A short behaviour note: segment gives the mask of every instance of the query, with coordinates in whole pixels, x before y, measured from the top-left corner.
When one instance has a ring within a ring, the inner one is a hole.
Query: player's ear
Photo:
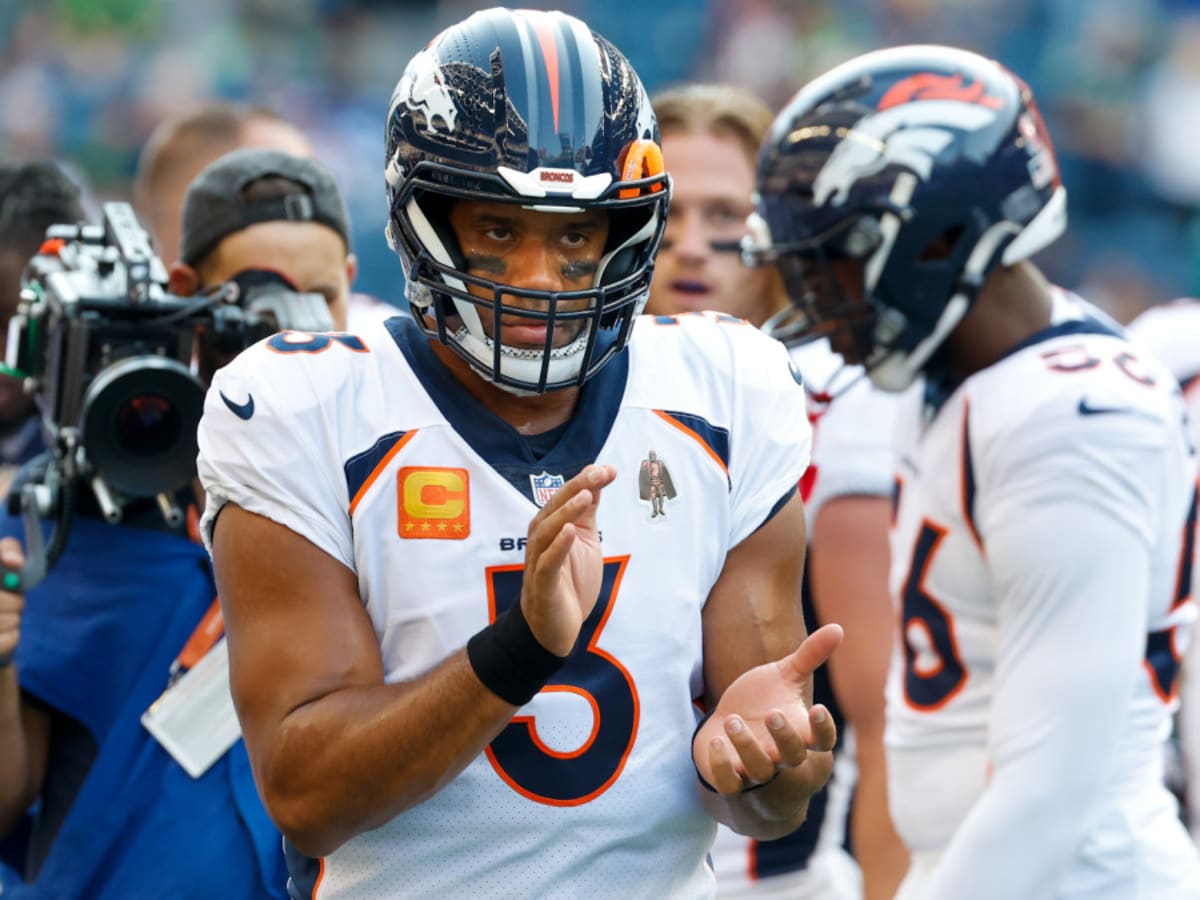
[[[168,274],[169,278],[168,282],[171,293],[185,297],[194,295],[200,288],[201,280],[198,272],[191,265],[178,261],[171,265]]]
[[[347,255],[345,266],[346,279],[348,285],[353,285],[358,272],[359,264],[356,255],[352,253]]]

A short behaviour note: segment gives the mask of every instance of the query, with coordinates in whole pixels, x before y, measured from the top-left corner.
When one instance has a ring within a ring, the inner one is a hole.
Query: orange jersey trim
[[[361,501],[379,476],[399,451],[419,432],[418,428],[408,432],[401,438],[397,442],[380,461],[371,472],[351,500],[349,508],[351,517]]]

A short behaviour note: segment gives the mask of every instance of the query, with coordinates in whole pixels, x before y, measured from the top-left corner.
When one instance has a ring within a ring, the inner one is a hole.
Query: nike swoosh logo
[[[240,404],[236,403],[226,396],[223,391],[219,391],[221,398],[230,411],[243,420],[249,420],[252,416],[254,412],[254,401],[252,395],[248,394],[246,403]]]
[[[1077,409],[1079,414],[1083,416],[1122,413],[1127,413],[1132,411],[1130,407],[1122,406],[1113,407],[1109,406],[1093,406],[1089,404],[1087,398],[1080,398]]]

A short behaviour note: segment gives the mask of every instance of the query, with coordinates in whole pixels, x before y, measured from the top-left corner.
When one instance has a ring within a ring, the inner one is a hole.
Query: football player
[[[836,729],[823,707],[810,704],[810,675],[841,640],[837,625],[806,635],[794,601],[802,571],[804,512],[794,487],[809,459],[804,397],[783,348],[740,321],[639,322],[670,196],[653,113],[637,74],[619,52],[580,21],[559,12],[482,10],[441,33],[407,65],[393,95],[386,126],[389,236],[404,266],[411,313],[354,335],[282,333],[249,350],[217,376],[202,421],[200,469],[209,497],[205,517],[228,627],[233,692],[261,795],[286,838],[294,896],[323,896],[706,896],[714,886],[705,858],[718,819],[758,838],[793,831],[829,774]],[[664,516],[639,494],[639,464],[651,451],[669,463],[673,493]]]
[[[1161,757],[1177,667],[1176,642],[1194,615],[1190,598],[1194,469],[1175,380],[1088,303],[1047,283],[1028,257],[1057,238],[1065,226],[1065,197],[1052,147],[1028,87],[1004,68],[974,54],[945,47],[902,47],[859,56],[809,83],[779,113],[760,162],[753,258],[776,261],[809,336],[826,336],[848,361],[864,363],[876,385],[897,392],[922,379],[898,425],[898,505],[892,539],[892,585],[901,625],[888,688],[887,749],[891,814],[914,859],[898,896],[906,900],[978,898],[1179,898],[1200,896],[1200,862],[1162,782]]]
[[[897,400],[862,381],[828,385],[839,360],[824,340],[797,347],[793,359],[805,381],[814,431],[813,462],[801,483],[812,546],[820,545],[820,553],[810,552],[803,600],[808,623],[838,621],[848,629],[840,650],[814,678],[815,698],[826,702],[839,727],[842,710],[853,727],[853,760],[838,752],[830,788],[811,805],[805,823],[793,834],[763,843],[721,827],[712,853],[720,897],[857,898],[891,898],[907,865],[907,855],[888,818],[883,743],[883,690],[891,648],[893,617],[887,586],[887,536],[893,468],[888,424]],[[697,310],[714,309],[786,333],[788,304],[777,272],[772,267],[745,269],[736,252],[751,208],[755,159],[773,118],[770,109],[753,95],[727,84],[688,84],[652,97],[672,186],[671,210],[646,310],[658,314],[697,314]],[[847,805],[853,788],[852,845],[858,864],[845,851]],[[821,387],[849,387],[831,404]]]

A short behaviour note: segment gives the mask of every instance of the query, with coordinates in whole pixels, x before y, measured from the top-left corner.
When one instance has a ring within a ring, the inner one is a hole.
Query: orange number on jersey
[[[315,354],[323,352],[335,343],[354,352],[370,352],[366,346],[358,336],[344,333],[312,333],[293,331],[284,331],[276,334],[267,340],[267,348],[280,354]]]
[[[1051,371],[1066,373],[1078,372],[1092,369],[1103,363],[1100,358],[1092,355],[1083,344],[1074,344],[1042,353],[1041,358]],[[1114,356],[1111,361],[1122,373],[1132,380],[1147,387],[1155,386],[1156,381],[1137,357],[1128,351],[1122,351]]]
[[[611,787],[621,773],[636,736],[640,712],[634,679],[619,661],[598,647],[598,642],[612,610],[629,556],[605,559],[601,590],[595,607],[583,625],[575,650],[561,670],[544,686],[543,692],[569,692],[583,698],[590,705],[593,718],[591,733],[580,747],[566,752],[549,747],[538,734],[535,716],[516,715],[485,751],[496,772],[517,792],[536,802],[554,806],[574,806],[589,802]],[[520,601],[523,565],[492,567],[486,570],[491,621]]]

